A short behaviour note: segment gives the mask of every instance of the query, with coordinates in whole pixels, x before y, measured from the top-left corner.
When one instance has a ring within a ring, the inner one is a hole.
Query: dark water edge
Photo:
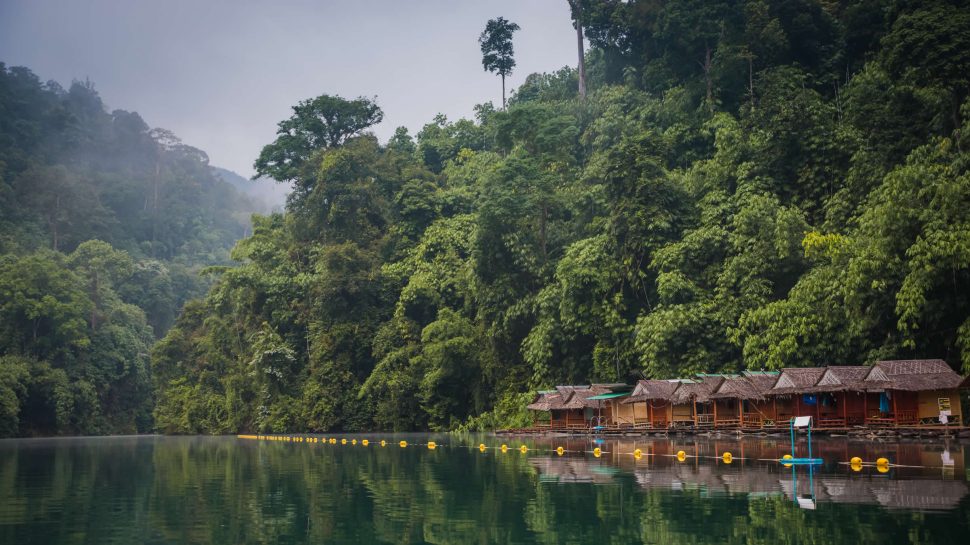
[[[827,463],[812,475],[804,468],[786,468],[770,460],[789,450],[788,441],[771,438],[744,439],[668,438],[601,441],[547,437],[524,439],[480,435],[414,434],[344,435],[349,443],[259,441],[227,437],[170,437],[150,436],[1,440],[0,445],[0,544],[121,543],[713,543],[964,543],[970,535],[970,491],[967,472],[968,447],[960,443],[880,443],[834,438],[816,440],[814,447]],[[857,472],[842,462],[857,455],[867,462],[886,456],[895,465],[883,473],[870,465]],[[732,452],[731,465],[719,458],[723,452]],[[682,463],[675,455],[680,449],[688,455]]]

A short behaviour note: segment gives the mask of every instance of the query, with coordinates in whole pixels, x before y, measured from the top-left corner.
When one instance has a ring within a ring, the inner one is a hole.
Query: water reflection
[[[970,532],[965,448],[961,445],[879,444],[832,439],[815,443],[827,463],[810,475],[805,468],[786,469],[775,461],[790,448],[784,439],[722,439],[662,438],[598,442],[554,438],[525,440],[475,436],[408,436],[409,448],[396,447],[399,437],[388,437],[388,447],[379,447],[380,436],[370,435],[371,445],[297,444],[200,437],[79,439],[0,441],[0,543],[602,543],[861,543],[961,543]],[[868,461],[887,456],[896,465],[884,473],[867,466],[857,473],[844,463],[854,455]],[[478,450],[478,444],[511,446],[507,454],[495,449]],[[419,446],[430,439],[439,442],[435,451]],[[732,463],[723,463],[722,452],[732,452]],[[526,455],[516,450],[523,442],[530,449]],[[675,454],[682,449],[688,455],[682,463]],[[597,446],[603,453],[598,459],[589,452]],[[554,452],[558,445],[568,451],[561,457]]]
[[[790,445],[780,440],[738,439],[699,440],[689,439],[649,439],[638,441],[600,441],[594,444],[606,453],[601,457],[563,457],[553,454],[529,459],[544,483],[609,483],[623,470],[631,472],[641,488],[673,491],[698,490],[706,497],[743,494],[752,497],[781,497],[807,508],[826,502],[879,505],[889,509],[917,511],[943,511],[957,508],[970,491],[966,481],[965,452],[963,445],[900,443],[878,443],[832,439],[816,441],[814,447],[821,451],[826,463],[822,468],[786,467],[776,461],[790,451]],[[579,452],[593,448],[590,441],[540,440],[532,448],[539,450],[552,450],[561,445],[568,451]],[[887,457],[892,465],[886,469],[869,464],[855,471],[848,463],[854,456],[868,462]],[[732,453],[731,464],[723,463],[724,452]],[[631,454],[638,450],[643,453],[639,461]],[[681,462],[676,454],[679,450],[687,454]],[[805,447],[800,442],[796,454]]]

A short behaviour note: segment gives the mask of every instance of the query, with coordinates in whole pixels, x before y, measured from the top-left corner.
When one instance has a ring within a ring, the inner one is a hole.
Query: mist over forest
[[[959,0],[727,0],[683,2],[572,0],[572,16],[587,45],[581,69],[549,67],[508,92],[507,104],[478,104],[473,119],[432,118],[413,135],[403,126],[385,143],[370,132],[383,116],[378,98],[336,96],[326,88],[298,103],[254,162],[257,181],[211,165],[206,154],[129,111],[107,109],[91,81],[43,82],[27,68],[0,64],[0,436],[131,433],[205,433],[484,429],[524,424],[531,392],[552,386],[818,365],[856,365],[880,359],[943,358],[955,369],[970,372],[970,6]],[[503,89],[518,25],[503,19],[483,28],[510,43],[490,58],[483,33],[481,63]]]

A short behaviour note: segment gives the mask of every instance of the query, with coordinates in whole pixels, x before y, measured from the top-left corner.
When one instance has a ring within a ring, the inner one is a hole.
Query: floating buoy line
[[[450,445],[429,441],[425,443],[409,443],[405,440],[401,440],[396,444],[400,448],[423,447],[429,450],[436,450],[442,447],[476,449],[483,453],[492,450],[506,454],[515,450],[524,455],[531,453],[554,454],[561,457],[567,454],[591,454],[595,459],[614,452],[602,450],[599,446],[590,450],[569,450],[562,446],[551,449],[531,448],[524,444],[513,446],[504,443],[498,446],[489,446],[483,443],[476,445]],[[238,439],[291,443],[346,445],[367,447],[372,444],[369,439],[344,438],[305,436],[263,435],[243,435],[237,435]],[[689,455],[683,449],[673,454],[660,454],[642,451],[638,448],[631,452],[615,452],[620,456],[631,456],[638,461],[646,457],[671,457],[682,463],[689,459],[712,460],[728,465],[735,461],[749,460],[749,458],[735,457],[729,450],[715,456]],[[840,465],[848,465],[852,471],[859,472],[866,468],[874,468],[880,473],[888,473],[891,468],[913,468],[934,469],[938,466],[919,466],[895,464],[883,456],[867,463],[858,457],[853,457],[848,461],[836,463]],[[756,458],[755,461],[779,463],[787,468],[797,465],[799,460],[786,453],[781,459],[765,458]],[[392,444],[383,439],[374,444],[380,448],[385,448]]]

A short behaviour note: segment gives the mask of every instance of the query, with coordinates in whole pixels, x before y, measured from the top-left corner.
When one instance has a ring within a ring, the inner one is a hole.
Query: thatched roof
[[[677,404],[689,403],[693,401],[701,403],[709,402],[711,395],[725,379],[725,376],[715,375],[705,375],[692,380],[683,380],[681,386],[672,394],[672,401]]]
[[[952,389],[960,387],[965,380],[950,368],[944,360],[905,360],[883,361],[876,362],[865,376],[864,383],[868,389],[878,385],[883,388],[905,391],[919,391]]]
[[[760,374],[757,379],[749,376],[727,377],[710,396],[711,399],[729,399],[764,400],[764,393],[774,384],[776,377],[766,377]]]
[[[542,391],[538,392],[532,402],[525,407],[529,410],[542,411],[567,410],[602,407],[602,401],[588,399],[594,396],[620,391],[627,391],[632,387],[621,383],[613,383],[609,384],[575,385],[557,385],[554,390]]]
[[[561,393],[556,390],[551,391],[538,392],[532,402],[525,407],[529,410],[540,411],[550,411],[554,406],[559,407],[563,402],[563,397]]]
[[[561,408],[566,409],[600,408],[602,402],[598,400],[591,400],[587,398],[606,393],[610,391],[596,388],[588,388],[586,389],[579,389],[573,390],[569,397],[564,402]]]
[[[825,371],[825,368],[783,368],[774,386],[766,393],[769,395],[786,395],[807,393],[809,389],[816,385]]]
[[[657,400],[671,401],[674,393],[681,385],[681,381],[677,380],[639,380],[630,397],[621,402],[625,404]]]
[[[842,392],[847,391],[863,391],[866,387],[864,383],[864,379],[871,369],[867,366],[829,366],[824,368],[822,375],[814,386],[806,389],[806,393]]]

